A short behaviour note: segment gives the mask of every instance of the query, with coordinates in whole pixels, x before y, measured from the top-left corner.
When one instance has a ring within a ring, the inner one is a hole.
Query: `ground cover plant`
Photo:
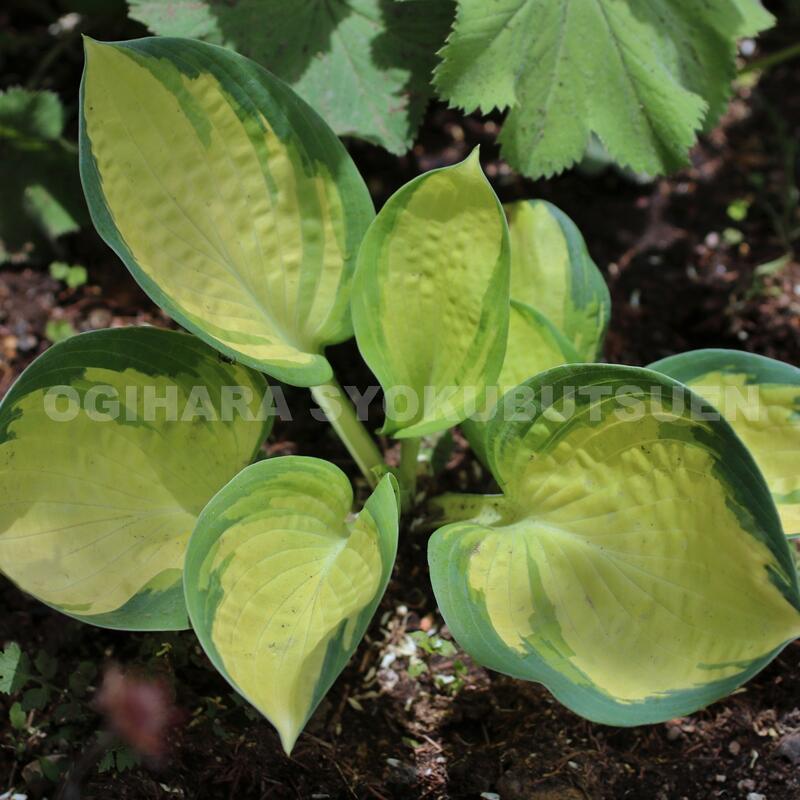
[[[653,175],[682,166],[699,129],[715,125],[729,98],[737,38],[755,35],[774,22],[758,0],[715,0],[698,9],[694,3],[597,2],[561,5],[540,0],[507,0],[490,4],[477,0],[391,3],[377,0],[332,3],[303,2],[289,12],[279,3],[240,2],[229,7],[216,3],[175,0],[129,0],[131,15],[161,35],[198,37],[217,44],[226,44],[258,61],[289,82],[341,134],[356,134],[400,154],[413,142],[425,102],[432,92],[465,111],[511,109],[501,136],[504,159],[529,177],[556,173],[582,159],[592,133],[598,136],[616,162]],[[366,93],[365,102],[355,112],[338,98]]]
[[[285,752],[303,755],[316,740],[315,720],[359,667],[350,656],[388,622],[385,593],[413,549],[426,548],[430,572],[417,564],[407,578],[414,591],[434,598],[447,626],[441,634],[426,616],[405,643],[381,657],[379,684],[388,687],[391,659],[408,659],[408,673],[466,709],[478,666],[547,688],[579,716],[616,727],[681,719],[736,691],[797,637],[800,600],[793,554],[800,494],[796,463],[800,369],[772,358],[708,346],[652,362],[647,369],[597,362],[616,349],[607,339],[611,296],[577,226],[558,207],[527,190],[503,205],[486,175],[495,166],[475,148],[409,178],[375,213],[365,179],[328,124],[284,83],[232,51],[184,39],[160,38],[105,44],[89,39],[80,108],[80,173],[94,226],[148,295],[188,333],[134,325],[76,335],[73,322],[48,323],[46,336],[56,343],[28,367],[0,404],[0,474],[7,503],[0,510],[0,568],[17,586],[68,617],[120,632],[113,641],[160,642],[146,658],[205,668],[194,641],[240,697],[210,698],[204,712],[224,742],[226,705],[254,721],[260,711],[277,729]],[[68,689],[54,681],[60,667],[45,650],[27,655],[24,640],[0,655],[0,691],[12,695],[9,742],[21,754],[42,738],[33,722],[58,702],[61,743],[84,724],[89,662],[74,662]],[[94,763],[119,774],[164,751],[119,720],[127,680],[111,671],[98,701],[124,742],[101,736],[73,766],[50,756],[37,762],[40,778],[75,792]],[[310,401],[318,405],[350,456],[344,459],[322,436],[294,456],[272,432]],[[64,296],[83,293],[92,273],[65,252],[48,272]],[[378,379],[384,423],[376,438],[363,398],[349,383],[351,367]],[[479,462],[472,479],[433,481],[457,449],[467,453],[462,433]],[[793,214],[781,210],[781,238],[791,248]],[[743,223],[750,199],[728,207],[730,221]],[[388,738],[421,754],[425,738]],[[361,792],[357,779],[341,776],[351,795]],[[768,283],[787,259],[760,272]],[[62,246],[55,234],[31,249]],[[160,689],[137,691],[169,705]],[[401,784],[401,761],[386,761]],[[509,776],[501,796],[516,796]]]
[[[162,38],[107,45],[87,40],[80,141],[82,178],[94,225],[153,299],[195,336],[136,327],[85,334],[56,345],[30,366],[2,402],[4,512],[0,564],[10,579],[45,602],[86,622],[128,630],[173,630],[191,623],[210,658],[232,685],[276,725],[287,753],[362,637],[388,583],[397,547],[400,510],[414,508],[419,441],[474,416],[472,432],[502,495],[442,498],[435,506],[438,529],[428,544],[433,588],[453,636],[476,661],[508,674],[545,683],[565,704],[591,719],[617,725],[662,721],[693,711],[736,689],[800,633],[800,595],[794,563],[772,495],[795,526],[800,482],[794,463],[799,369],[756,358],[754,366],[723,351],[676,357],[649,370],[587,363],[599,351],[609,312],[608,293],[574,225],[551,205],[522,203],[507,215],[482,172],[477,150],[461,164],[423,174],[397,191],[376,216],[359,173],[331,129],[285,85],[237,53],[188,40]],[[319,459],[286,456],[247,466],[267,436],[272,418],[269,390],[259,372],[312,391],[375,491],[354,518],[350,483],[337,467]],[[392,474],[337,383],[323,351],[352,333],[386,397],[385,434],[403,440],[403,460]],[[711,377],[760,390],[750,404],[755,459],[722,416],[686,387]],[[503,376],[503,397],[487,409],[487,392]]]

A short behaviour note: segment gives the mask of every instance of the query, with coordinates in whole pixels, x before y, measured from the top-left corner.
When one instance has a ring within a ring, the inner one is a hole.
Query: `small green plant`
[[[75,146],[62,138],[65,122],[63,106],[55,94],[47,91],[34,92],[20,88],[12,88],[0,94],[0,169],[3,175],[3,190],[0,196],[0,263],[8,259],[20,259],[30,256],[30,248],[50,246],[60,236],[78,230],[87,216],[81,199],[78,174],[75,165]]]
[[[68,676],[67,686],[55,681],[60,663],[52,654],[40,649],[33,658],[24,652],[16,642],[10,642],[0,653],[0,694],[10,695],[8,714],[8,731],[5,737],[20,763],[30,763],[31,756],[35,756],[41,775],[52,783],[59,782],[68,764],[64,750],[72,748],[82,735],[93,730],[95,725],[94,715],[86,700],[98,669],[90,662],[82,662],[76,665],[60,665]],[[41,745],[46,739],[53,750],[43,756]]]
[[[115,771],[121,773],[133,768],[141,763],[141,758],[134,750],[124,745],[120,745],[106,751],[98,764],[98,772],[102,773],[111,771]]]
[[[77,334],[78,332],[69,320],[62,319],[58,320],[49,320],[45,327],[45,337],[54,344],[65,340]]]
[[[78,265],[70,265],[64,262],[57,261],[51,263],[49,270],[50,274],[54,279],[62,281],[71,289],[75,289],[84,285],[87,281],[88,275],[85,267]]]
[[[56,691],[50,682],[56,674],[57,662],[43,650],[38,653],[32,665],[27,655],[23,653],[17,643],[11,643],[0,654],[0,692],[8,694],[16,694],[24,689],[19,705],[22,711],[41,710],[50,702],[52,693]]]
[[[660,721],[691,712],[735,690],[800,633],[800,590],[787,536],[799,532],[800,476],[797,466],[800,370],[758,356],[702,350],[642,368],[597,364],[610,312],[608,292],[574,224],[549,203],[521,202],[502,208],[474,153],[461,164],[423,174],[401,188],[376,215],[363,180],[333,131],[285,83],[232,51],[191,40],[154,38],[107,45],[87,40],[80,137],[81,174],[94,225],[152,299],[191,334],[147,328],[121,328],[82,334],[56,344],[25,370],[0,407],[0,567],[18,585],[55,609],[92,624],[133,631],[194,629],[209,659],[240,695],[273,721],[287,752],[360,642],[387,586],[395,560],[402,508],[414,507],[421,438],[464,423],[470,441],[498,485],[496,495],[441,495],[418,509],[436,530],[428,543],[431,578],[439,607],[458,644],[480,664],[519,678],[540,681],[575,712],[604,723],[626,725]],[[265,376],[311,390],[371,489],[356,515],[351,482],[337,466],[311,457],[258,458],[276,412]],[[384,391],[385,434],[401,441],[402,463],[392,471],[335,376],[324,349],[353,336]],[[466,668],[458,661],[436,683],[457,693]],[[422,634],[416,647],[451,657],[448,640]],[[2,679],[13,682],[15,653],[10,653]]]

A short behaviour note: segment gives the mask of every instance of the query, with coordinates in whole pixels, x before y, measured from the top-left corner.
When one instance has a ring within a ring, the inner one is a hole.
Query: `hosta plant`
[[[0,567],[18,586],[63,613],[94,624],[135,631],[193,628],[210,660],[238,692],[272,720],[287,752],[364,635],[389,581],[397,548],[401,507],[429,517],[431,580],[450,632],[473,658],[492,669],[546,684],[561,701],[588,718],[619,725],[653,722],[692,711],[734,690],[800,633],[800,590],[787,535],[797,533],[800,378],[795,367],[727,351],[704,351],[658,362],[649,369],[597,364],[609,315],[609,294],[578,230],[561,211],[542,201],[501,206],[474,152],[462,163],[422,175],[399,189],[378,213],[348,153],[321,117],[272,74],[229,50],[195,41],[163,38],[111,44],[87,41],[80,135],[80,170],[94,226],[153,300],[189,333],[129,327],[82,334],[53,346],[25,371],[0,405]],[[369,484],[356,504],[350,481],[338,467],[313,457],[260,457],[276,412],[265,376],[311,390]],[[498,485],[496,495],[447,495],[422,503],[415,487],[420,441],[460,424]],[[402,463],[391,469],[336,379],[324,348],[353,336],[384,391],[384,434],[401,441]],[[718,388],[747,391],[742,410]]]

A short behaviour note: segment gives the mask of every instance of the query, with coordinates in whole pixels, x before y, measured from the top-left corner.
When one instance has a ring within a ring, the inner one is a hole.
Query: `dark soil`
[[[88,767],[82,797],[127,800],[174,798],[378,798],[398,800],[495,797],[505,800],[697,799],[788,800],[800,797],[800,644],[790,645],[768,669],[731,697],[693,716],[650,727],[617,729],[589,723],[560,706],[544,688],[487,672],[462,655],[421,655],[408,634],[442,627],[427,577],[424,535],[412,519],[404,531],[394,576],[368,636],[323,703],[289,759],[282,752],[272,727],[241,704],[205,659],[191,634],[139,635],[103,631],[68,620],[29,598],[0,577],[0,643],[17,640],[28,653],[43,648],[58,658],[59,669],[51,683],[65,690],[79,661],[115,664],[166,680],[183,715],[163,757],[128,770],[99,773],[89,755],[104,718],[85,702],[71,724],[62,724],[55,703],[31,714],[25,735],[0,728],[0,793],[13,787],[33,798],[55,795],[54,785],[41,777],[37,758],[59,755]],[[499,119],[466,118],[440,106],[432,107],[414,152],[399,160],[367,145],[353,143],[351,149],[378,202],[422,170],[458,161],[476,144],[501,198],[543,197],[557,204],[575,220],[608,280],[615,303],[605,358],[618,363],[646,364],[671,353],[708,346],[740,348],[800,364],[800,269],[788,231],[798,226],[800,111],[800,59],[773,68],[753,87],[740,87],[724,121],[693,150],[691,167],[669,179],[641,183],[611,168],[594,175],[579,170],[548,181],[521,181],[499,160],[494,141]],[[64,238],[59,258],[88,267],[89,284],[69,291],[37,263],[0,268],[0,395],[24,366],[47,347],[46,322],[67,319],[78,331],[124,324],[168,324],[92,231]],[[328,429],[310,418],[307,392],[285,389],[295,420],[278,424],[267,448],[270,453],[306,453],[331,459],[358,480],[345,451]],[[485,489],[488,481],[456,433],[454,451],[433,489]],[[364,387],[373,382],[350,342],[329,353],[342,383]],[[0,13],[0,33],[24,32],[33,42],[46,21],[27,9]],[[80,62],[71,48],[50,84],[74,104]],[[799,39],[800,19],[786,14],[761,45],[771,53]],[[19,82],[30,68],[24,47],[4,64],[4,83]],[[107,38],[137,35],[133,27],[110,22]],[[412,654],[426,662],[427,670],[412,678],[408,668]],[[748,208],[745,219],[735,220],[728,209],[743,202]],[[0,695],[0,719],[7,720],[7,698]],[[763,267],[789,253],[781,269]]]

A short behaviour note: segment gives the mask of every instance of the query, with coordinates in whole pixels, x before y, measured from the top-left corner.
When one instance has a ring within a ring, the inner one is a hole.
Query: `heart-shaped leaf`
[[[520,201],[506,205],[511,244],[511,298],[539,310],[571,342],[581,361],[592,362],[600,356],[610,315],[610,295],[602,275],[590,256],[582,235],[570,218],[553,205],[544,201]],[[531,370],[523,378],[536,374],[536,370]]]
[[[348,308],[351,277],[358,246],[374,212],[366,187],[343,146],[318,115],[279,80],[254,63],[230,51],[191,40],[149,38],[111,45],[87,40],[80,137],[82,180],[95,226],[153,300],[182,325],[225,354],[296,386],[324,384],[333,374],[322,350],[353,335]]]
[[[122,328],[80,334],[50,348],[24,372],[0,406],[0,569],[24,590],[64,613],[104,627],[137,630],[182,629],[188,625],[180,582],[186,544],[198,514],[215,492],[252,459],[270,430],[272,403],[263,377],[246,368],[225,363],[217,353],[190,335],[149,328]]]
[[[717,349],[692,351],[653,363],[650,368],[682,382],[718,409],[749,449],[762,471],[776,503],[785,533],[789,535],[800,534],[800,369],[791,365],[751,353]]]
[[[689,713],[729,693],[769,662],[786,643],[800,634],[800,595],[793,561],[767,486],[751,456],[724,420],[715,420],[712,408],[682,385],[653,371],[621,366],[575,365],[555,368],[523,384],[503,399],[502,410],[489,425],[488,456],[505,498],[487,497],[484,510],[471,502],[477,520],[456,522],[439,529],[430,540],[429,558],[434,589],[443,616],[458,642],[480,663],[507,674],[544,683],[560,701],[587,718],[607,724],[628,725],[656,722]]]
[[[495,398],[490,398],[487,392],[487,401],[490,407],[484,410],[482,414],[463,420],[461,428],[479,459],[486,465],[485,441],[488,421],[491,415],[495,400],[512,388],[538,373],[563,364],[580,362],[581,358],[567,339],[544,315],[527,305],[511,300],[508,340],[502,369],[497,382],[499,389]]]
[[[448,428],[472,413],[486,386],[492,385],[500,372],[507,337],[509,296],[509,250],[508,231],[503,210],[482,171],[477,150],[465,161],[455,166],[431,171],[411,181],[390,198],[367,232],[360,250],[353,294],[353,320],[359,349],[385,391],[387,421],[383,432],[401,438],[417,437]]]
[[[397,486],[392,475],[385,476],[356,518],[351,515],[353,497],[350,483],[340,469],[320,459],[290,456],[267,460],[247,468],[217,494],[202,513],[189,545],[183,579],[191,622],[209,658],[233,687],[273,723],[288,754],[312,713],[359,644],[387,586],[396,554],[398,526]]]

